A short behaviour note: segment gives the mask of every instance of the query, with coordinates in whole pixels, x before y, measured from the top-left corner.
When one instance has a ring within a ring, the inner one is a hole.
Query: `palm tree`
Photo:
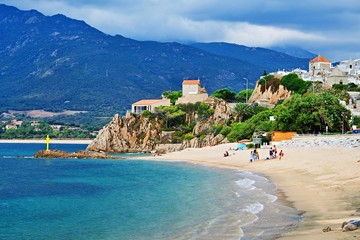
[[[249,105],[245,103],[237,103],[235,107],[234,108],[234,112],[239,119],[239,122],[242,122],[242,120],[250,115],[251,115],[251,109],[250,105]]]

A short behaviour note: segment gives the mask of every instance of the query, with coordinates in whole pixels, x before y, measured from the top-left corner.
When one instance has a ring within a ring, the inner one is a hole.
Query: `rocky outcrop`
[[[197,122],[192,132],[195,137],[191,140],[184,141],[180,144],[167,144],[173,142],[175,132],[162,132],[164,122],[160,119],[128,114],[126,117],[119,117],[119,115],[115,115],[111,122],[102,129],[94,140],[86,149],[92,151],[117,152],[149,152],[154,150],[158,153],[177,151],[187,148],[195,148],[219,144],[227,141],[223,135],[219,134],[215,136],[211,133],[211,129],[214,124],[224,124],[231,117],[232,113],[231,107],[225,101],[219,100],[213,100],[210,105],[214,112],[211,116],[207,116],[200,119],[196,113],[187,114],[186,119],[186,123]]]
[[[284,100],[290,97],[292,93],[292,91],[287,90],[283,85],[279,85],[275,90],[271,85],[266,88],[264,88],[261,84],[257,83],[252,95],[251,96],[248,102],[251,103],[249,104],[255,103],[259,104],[261,106],[270,107],[274,107],[276,103],[280,100]]]
[[[153,119],[136,115],[131,115],[121,118],[117,113],[110,123],[101,129],[97,136],[87,148],[87,150],[94,151],[117,152],[146,152],[154,150],[156,145],[161,138],[162,126],[160,119]]]
[[[65,151],[57,150],[47,150],[49,151],[43,150],[39,150],[34,156],[34,158],[79,158],[77,159],[86,158],[106,159],[115,159],[115,157],[109,155],[103,152],[101,153],[97,152],[83,151],[78,151],[73,153],[69,153]]]

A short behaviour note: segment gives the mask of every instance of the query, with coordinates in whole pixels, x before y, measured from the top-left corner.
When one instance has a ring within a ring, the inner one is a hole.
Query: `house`
[[[134,113],[138,114],[146,110],[151,111],[149,112],[154,112],[156,107],[163,106],[171,106],[170,99],[164,98],[162,99],[153,99],[141,100],[132,104],[132,108],[131,112]]]
[[[39,127],[40,126],[40,122],[38,121],[32,121],[30,125],[33,127]]]
[[[64,125],[50,125],[51,128],[55,131],[60,131],[63,126]]]
[[[337,67],[332,70],[332,71],[327,77],[326,85],[331,86],[334,84],[348,84],[348,77],[349,77],[348,73],[341,70],[341,69]]]
[[[189,103],[204,102],[207,98],[208,100],[208,95],[205,89],[206,88],[201,87],[201,83],[200,80],[184,80],[182,84],[182,97],[177,100],[175,104],[185,104]]]
[[[15,125],[9,124],[5,126],[6,131],[7,130],[10,129],[17,129],[17,126]]]
[[[317,57],[309,61],[309,68],[310,80],[314,82],[314,81],[319,82],[325,83],[327,81],[327,77],[330,73],[332,68],[332,64],[331,61],[322,56],[318,55]]]
[[[12,121],[11,119],[11,124],[17,126],[18,127],[22,125],[23,123],[23,121],[19,120],[19,121],[15,119],[13,119]]]

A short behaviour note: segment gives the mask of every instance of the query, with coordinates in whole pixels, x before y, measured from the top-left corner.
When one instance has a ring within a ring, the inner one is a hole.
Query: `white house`
[[[316,81],[325,82],[326,79],[325,79],[327,75],[329,75],[331,71],[332,65],[331,61],[319,55],[315,58],[309,61],[309,74],[311,75],[311,79],[312,81]]]
[[[171,106],[170,99],[164,98],[162,99],[151,99],[141,100],[132,104],[132,108],[131,112],[133,113],[137,113],[138,114],[146,110],[151,111],[149,112],[154,112],[155,108],[161,106]]]

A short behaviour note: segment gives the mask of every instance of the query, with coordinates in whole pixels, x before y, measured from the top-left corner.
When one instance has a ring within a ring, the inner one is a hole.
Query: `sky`
[[[360,58],[360,0],[354,0],[201,0],[4,0],[0,2],[24,10],[34,9],[48,16],[60,13],[74,19],[83,20],[90,25],[107,34],[113,35],[117,34],[137,40],[150,40],[164,42],[178,42],[182,43],[195,42],[223,42],[234,43],[251,47],[297,46],[325,57],[334,62],[347,59],[355,59]]]

